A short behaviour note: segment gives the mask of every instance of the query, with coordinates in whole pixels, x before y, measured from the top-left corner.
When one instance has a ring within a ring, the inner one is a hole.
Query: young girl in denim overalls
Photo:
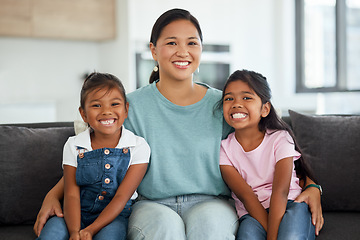
[[[221,142],[220,159],[220,169],[225,181],[231,189],[240,223],[236,239],[251,239],[255,240],[262,239],[315,239],[315,227],[311,221],[311,215],[308,206],[305,202],[298,203],[293,201],[300,195],[302,189],[299,184],[300,180],[305,180],[307,176],[313,179],[309,169],[302,158],[291,131],[287,126],[277,115],[270,101],[271,93],[265,77],[252,71],[243,70],[234,72],[229,78],[225,85],[223,92],[222,105],[224,117],[227,123],[236,130]],[[319,187],[318,185],[306,183],[307,187]],[[299,173],[299,179],[295,173]]]
[[[143,138],[137,136],[123,127],[123,123],[127,115],[129,105],[126,100],[125,91],[120,81],[112,74],[91,73],[84,82],[81,92],[81,105],[79,109],[82,119],[91,127],[76,136],[69,138],[64,147],[63,158],[64,177],[65,181],[64,212],[65,222],[62,218],[54,217],[50,219],[41,233],[39,239],[122,239],[126,239],[128,220],[131,210],[132,202],[137,196],[135,191],[145,174],[150,156],[150,148]],[[66,221],[68,233],[63,229]]]

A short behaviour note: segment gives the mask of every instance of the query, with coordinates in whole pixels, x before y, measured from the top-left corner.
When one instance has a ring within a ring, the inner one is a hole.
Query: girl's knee
[[[103,228],[95,235],[93,239],[96,240],[113,240],[111,239],[118,240],[126,240],[127,233],[128,227],[128,218],[120,216],[118,216],[115,220]]]
[[[311,214],[308,207],[307,203],[299,203],[291,202],[288,206],[286,211],[284,215],[279,228],[278,239],[315,239],[315,228],[311,221]]]
[[[304,202],[299,203],[295,202],[292,202],[288,203],[286,211],[283,218],[282,222],[289,222],[289,224],[306,224],[311,223],[311,214],[308,205]]]
[[[256,219],[247,214],[248,215],[243,216],[239,221],[240,223],[239,228],[237,234],[237,238],[235,239],[248,239],[261,240],[266,239],[266,231]]]
[[[39,240],[43,239],[44,240],[50,239],[55,240],[65,240],[69,239],[69,236],[66,224],[64,218],[59,218],[61,217],[54,216],[49,219],[42,230],[40,235],[38,239]]]
[[[299,202],[301,203],[290,201],[292,202],[288,202],[286,211],[289,212],[294,212],[296,214],[300,213],[304,213],[309,212],[309,208],[307,204],[304,202]]]

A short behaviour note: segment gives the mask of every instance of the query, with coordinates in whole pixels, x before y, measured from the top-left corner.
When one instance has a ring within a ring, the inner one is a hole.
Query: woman
[[[229,191],[222,179],[219,167],[219,160],[220,142],[230,131],[230,127],[224,124],[221,112],[214,111],[214,106],[221,98],[221,91],[214,89],[203,84],[193,82],[193,74],[199,66],[202,49],[202,33],[198,22],[188,11],[180,9],[172,9],[161,15],[154,24],[150,41],[150,48],[154,59],[159,64],[155,67],[150,79],[151,84],[128,94],[130,109],[125,126],[137,135],[144,137],[149,144],[152,152],[148,170],[138,189],[139,199],[133,208],[133,212],[129,221],[129,239],[217,239],[234,239],[238,226],[236,213],[234,207],[228,203]],[[61,179],[58,184],[49,192],[45,199],[34,228],[37,234],[49,216],[61,212],[61,207],[59,201],[62,197],[63,184]],[[306,200],[309,204],[319,230],[322,225],[322,217],[320,201],[320,194],[311,188],[306,190],[299,196],[299,200]]]

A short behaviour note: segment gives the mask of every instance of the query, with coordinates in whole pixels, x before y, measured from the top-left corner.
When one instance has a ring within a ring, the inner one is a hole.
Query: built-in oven
[[[199,70],[195,72],[194,77],[194,81],[201,82],[205,83],[215,88],[222,89],[226,80],[229,76],[231,67],[230,46],[228,45],[217,45],[203,44],[203,50]],[[146,45],[142,45],[136,53],[136,87],[138,88],[147,85],[149,82],[149,77],[155,65],[155,62],[152,58],[151,53],[148,49]]]

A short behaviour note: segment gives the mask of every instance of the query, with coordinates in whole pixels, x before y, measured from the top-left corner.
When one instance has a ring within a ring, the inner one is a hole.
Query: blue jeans
[[[311,214],[307,204],[303,202],[301,203],[296,203],[292,200],[289,200],[287,204],[286,210],[282,220],[279,227],[278,236],[277,240],[298,240],[315,239],[315,227],[311,221]],[[247,215],[242,216],[239,221],[240,223],[237,235],[236,240],[246,239],[259,240],[266,240],[266,232],[259,222],[252,217],[248,213]]]
[[[128,240],[151,240],[155,239],[178,240],[197,240],[201,239],[214,240],[225,240],[230,239],[234,240],[238,224],[237,217],[234,206],[230,204],[228,200],[214,196],[202,195],[193,194],[195,195],[186,195],[157,200],[149,200],[142,198],[133,206],[133,210],[129,220]]]
[[[103,228],[94,236],[93,235],[93,240],[125,240],[127,231],[128,223],[128,218],[120,215],[109,224]],[[69,240],[69,235],[66,224],[64,218],[54,216],[48,220],[39,237],[38,240]]]

